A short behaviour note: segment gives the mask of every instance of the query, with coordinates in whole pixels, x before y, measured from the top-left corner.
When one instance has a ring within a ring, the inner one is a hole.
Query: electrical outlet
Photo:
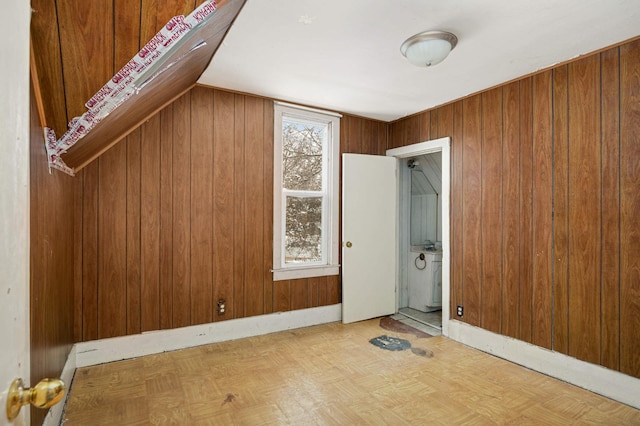
[[[224,314],[226,310],[226,303],[225,299],[220,299],[217,304],[217,313],[220,315],[224,315]]]
[[[463,317],[463,313],[464,309],[462,305],[457,305],[457,316],[459,317]]]

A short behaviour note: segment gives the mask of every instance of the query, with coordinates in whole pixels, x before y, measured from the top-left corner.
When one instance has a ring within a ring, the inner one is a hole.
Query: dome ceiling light
[[[435,65],[443,61],[454,48],[457,44],[458,39],[454,34],[442,31],[425,31],[417,34],[409,38],[402,44],[400,49],[402,54],[414,65],[423,67],[427,67]]]

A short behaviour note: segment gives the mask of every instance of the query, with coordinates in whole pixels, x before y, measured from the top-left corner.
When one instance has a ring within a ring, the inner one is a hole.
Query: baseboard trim
[[[43,426],[60,426],[69,391],[76,369],[76,346],[74,345],[71,349],[64,366],[60,378],[65,383],[66,389],[65,394],[62,401],[50,408],[43,422]]]
[[[75,346],[76,367],[83,367],[198,346],[208,344],[260,335],[332,322],[341,321],[342,304],[332,305],[263,315],[217,322],[174,329],[154,331],[140,334],[78,343]]]
[[[512,338],[494,333],[456,320],[449,320],[448,337],[464,344],[569,383],[636,408],[640,409],[640,379],[635,378],[601,366],[589,363]]]

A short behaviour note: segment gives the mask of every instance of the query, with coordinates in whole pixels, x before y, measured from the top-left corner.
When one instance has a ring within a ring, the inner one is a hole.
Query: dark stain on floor
[[[380,327],[386,330],[392,331],[400,333],[411,334],[419,338],[427,338],[432,336],[424,332],[403,323],[390,317],[384,317],[380,319]]]
[[[434,355],[432,351],[428,350],[423,350],[425,349],[411,347],[411,351],[416,355],[428,358],[432,358]]]
[[[232,394],[233,393],[228,393],[226,396],[225,400],[223,401],[223,405],[227,403],[231,403],[236,399],[236,395]]]
[[[391,337],[386,335],[382,335],[369,340],[370,343],[379,348],[391,351],[402,351],[410,349],[413,354],[424,357],[429,358],[433,357],[433,352],[419,348],[415,348],[411,346],[411,343],[407,340],[395,337]]]
[[[390,337],[386,335],[382,335],[372,339],[369,342],[375,346],[386,350],[393,351],[402,351],[407,349],[411,347],[410,342],[404,339],[398,338]]]

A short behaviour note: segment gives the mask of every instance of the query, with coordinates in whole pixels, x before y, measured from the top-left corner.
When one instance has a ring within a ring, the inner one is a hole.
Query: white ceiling
[[[199,80],[201,84],[388,121],[394,120],[462,97],[570,59],[640,35],[640,0],[397,0],[384,2],[372,0],[248,0],[210,64]],[[429,68],[414,67],[402,56],[399,49],[403,41],[414,34],[429,30],[444,30],[456,34],[460,42],[444,62]]]

